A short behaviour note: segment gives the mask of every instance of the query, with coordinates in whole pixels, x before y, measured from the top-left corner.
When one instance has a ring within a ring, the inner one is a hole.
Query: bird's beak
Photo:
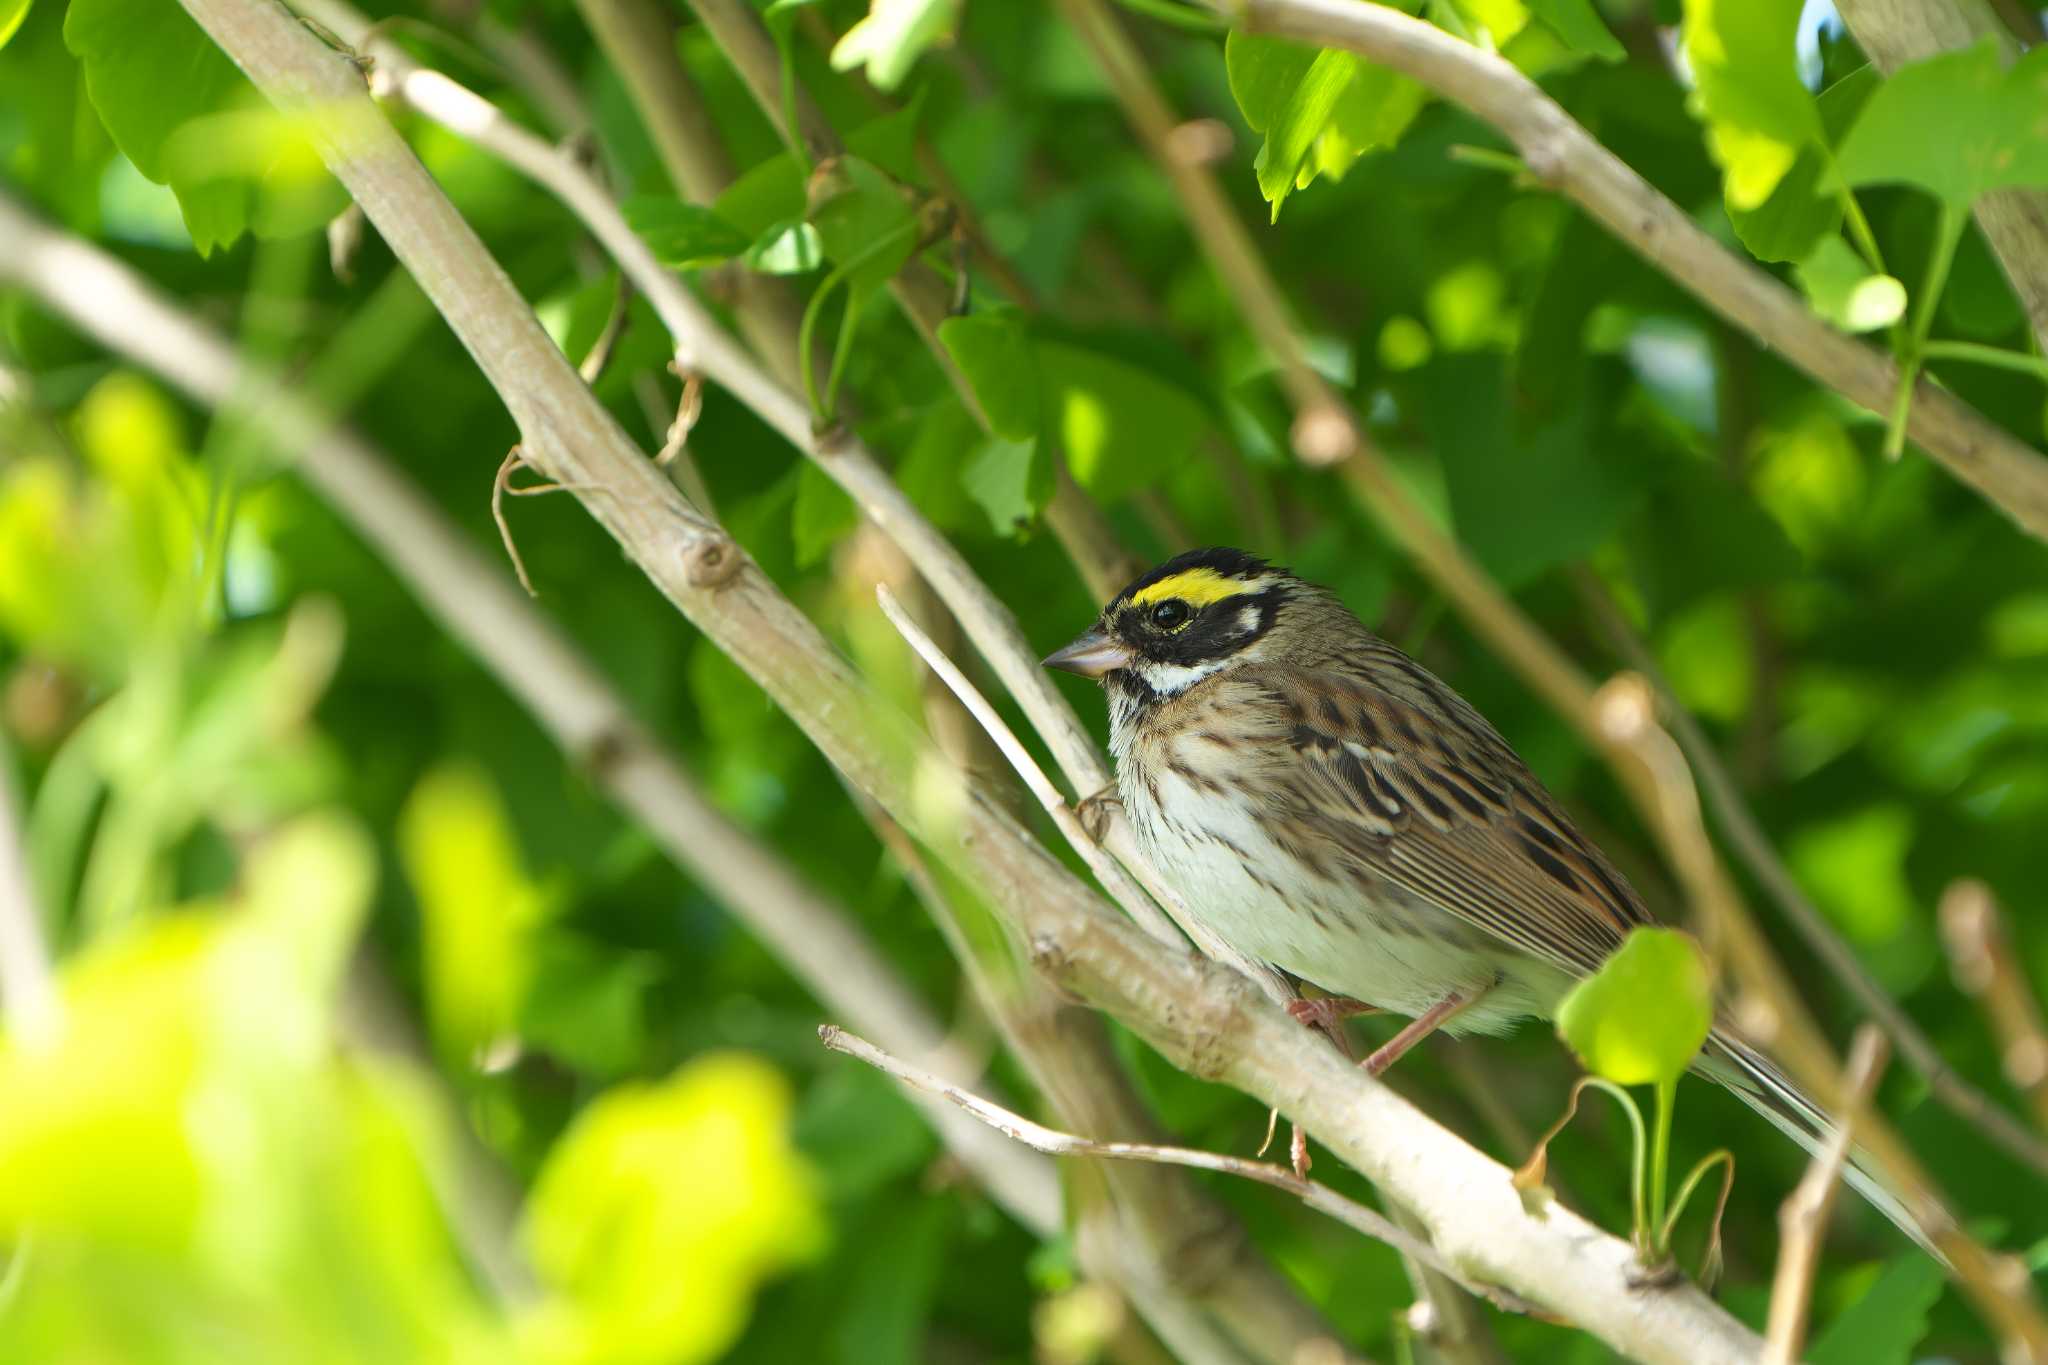
[[[1114,640],[1098,627],[1088,631],[1068,645],[1043,659],[1044,666],[1074,673],[1087,678],[1098,679],[1108,672],[1130,665],[1134,656],[1130,648]]]

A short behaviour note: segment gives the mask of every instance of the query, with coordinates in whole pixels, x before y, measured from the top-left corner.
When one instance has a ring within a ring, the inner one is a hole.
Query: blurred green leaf
[[[515,834],[495,788],[479,767],[451,762],[426,775],[408,798],[399,820],[399,849],[421,911],[428,1000],[438,1042],[454,1058],[463,1058],[507,1035],[514,1026],[534,974],[535,933],[555,911],[555,898],[529,878],[523,866]]]
[[[1596,973],[1575,986],[1557,1007],[1557,1030],[1591,1072],[1622,1085],[1668,1083],[1682,1076],[1706,1039],[1713,1022],[1712,982],[1704,956],[1692,937],[1676,930],[1638,927]]]
[[[1682,50],[1693,76],[1695,108],[1707,125],[1710,149],[1724,172],[1726,201],[1732,211],[1754,210],[1762,205],[1793,166],[1801,150],[1820,136],[1822,128],[1814,100],[1800,81],[1795,64],[1795,40],[1800,11],[1776,0],[1685,0]]]
[[[675,269],[696,269],[720,263],[745,253],[752,240],[712,210],[671,196],[640,195],[629,198],[621,205],[628,222],[663,264]]]
[[[761,1061],[739,1053],[699,1057],[659,1084],[616,1086],[586,1107],[548,1156],[524,1214],[524,1240],[550,1293],[528,1321],[525,1335],[541,1360],[668,1365],[716,1359],[742,1332],[758,1283],[817,1254],[826,1233],[810,1174],[789,1143],[790,1099],[781,1077]]]
[[[616,1077],[637,1067],[647,1048],[646,996],[649,987],[663,975],[662,964],[649,953],[614,950],[565,933],[555,932],[542,936],[534,951],[531,981],[519,1015],[519,1032],[529,1042],[583,1071],[601,1078]]]
[[[1607,61],[1621,62],[1626,56],[1625,50],[1612,33],[1590,0],[1530,0],[1530,9],[1572,48]]]
[[[2048,49],[2030,52],[2008,70],[2003,67],[1996,41],[1989,38],[1972,47],[1943,53],[1900,68],[1872,94],[1841,148],[1836,165],[1848,185],[1912,183],[1960,212],[1984,192],[2003,187],[2048,184],[2048,132],[2042,128],[2042,111],[2048,108]]]
[[[1806,1355],[1812,1365],[1904,1365],[1918,1358],[1917,1346],[1930,1331],[1929,1312],[1944,1293],[1945,1282],[1940,1264],[1925,1255],[1911,1254],[1890,1262],[1876,1282],[1815,1337]]]
[[[0,0],[0,48],[4,46],[16,33],[27,16],[32,0]]]
[[[799,567],[808,567],[824,559],[834,545],[858,524],[859,512],[850,496],[814,462],[807,461],[801,466],[792,513],[792,521],[796,560]]]
[[[1040,434],[1041,398],[1037,362],[1032,345],[1018,316],[1008,311],[948,318],[938,328],[939,339],[967,379],[995,434],[1011,442],[1028,442]]]
[[[998,535],[1016,535],[1031,526],[1054,494],[1054,472],[1036,440],[1016,442],[990,436],[968,460],[960,477],[967,494],[982,508]]]

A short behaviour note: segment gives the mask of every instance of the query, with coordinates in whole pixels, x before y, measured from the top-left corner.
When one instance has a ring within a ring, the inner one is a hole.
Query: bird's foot
[[[1313,998],[1297,998],[1287,1002],[1286,1008],[1291,1017],[1308,1027],[1328,1032],[1346,1019],[1360,1015],[1380,1012],[1378,1008],[1347,997],[1325,996]]]
[[[1117,790],[1112,784],[1080,799],[1075,808],[1077,816],[1084,830],[1094,842],[1100,843],[1106,834],[1113,811],[1121,807],[1121,801]]]

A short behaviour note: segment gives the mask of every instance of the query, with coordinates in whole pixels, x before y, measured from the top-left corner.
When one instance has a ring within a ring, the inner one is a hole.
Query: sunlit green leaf
[[[740,1334],[759,1282],[816,1254],[825,1235],[811,1175],[789,1143],[790,1099],[781,1077],[754,1057],[728,1054],[699,1058],[660,1083],[618,1086],[587,1106],[553,1150],[537,1180],[524,1218],[524,1240],[550,1293],[527,1323],[527,1338],[545,1359],[625,1365],[669,1365],[714,1359]]]
[[[1345,52],[1317,50],[1281,40],[1253,36],[1234,30],[1226,38],[1226,64],[1232,90],[1249,125],[1266,136],[1255,163],[1260,190],[1271,205],[1275,220],[1287,195],[1322,174],[1339,176],[1362,155],[1397,141],[1422,105],[1427,93],[1411,80]]]
[[[0,0],[0,46],[4,46],[13,36],[27,16],[32,0]]]
[[[1685,0],[1682,48],[1694,79],[1697,112],[1707,122],[1709,146],[1725,174],[1727,203],[1736,211],[1761,206],[1792,167],[1801,149],[1822,134],[1816,103],[1799,79],[1795,63],[1795,39],[1800,10],[1779,0]]]
[[[1116,499],[1146,485],[1190,456],[1210,424],[1209,412],[1182,388],[1124,359],[1062,340],[1041,339],[1036,347],[1045,408],[1046,432],[1057,435],[1075,480],[1101,499]]]
[[[816,227],[801,219],[788,219],[773,225],[760,235],[745,253],[746,264],[753,269],[772,275],[804,274],[818,269],[824,262],[823,248]]]
[[[895,90],[925,50],[949,39],[958,20],[959,0],[871,0],[870,12],[847,30],[834,47],[830,59],[835,70],[846,70],[865,64],[870,82],[882,90]]]
[[[1844,207],[1828,169],[1832,147],[1844,136],[1873,90],[1881,83],[1874,68],[1867,65],[1823,90],[1817,101],[1825,138],[1803,144],[1789,171],[1760,205],[1745,209],[1728,203],[1729,218],[1739,238],[1755,257],[1768,262],[1789,262],[1805,258],[1823,238],[1837,232],[1844,219]]]
[[[1796,275],[1814,310],[1845,332],[1865,332],[1889,326],[1904,314],[1907,299],[1903,283],[1890,275],[1874,273],[1840,237],[1824,237],[1812,253],[1798,264]]]
[[[1592,1073],[1624,1085],[1670,1082],[1682,1075],[1704,1042],[1713,1022],[1711,979],[1705,959],[1694,939],[1678,930],[1637,927],[1599,971],[1576,986],[1557,1008],[1556,1021],[1559,1032]]]

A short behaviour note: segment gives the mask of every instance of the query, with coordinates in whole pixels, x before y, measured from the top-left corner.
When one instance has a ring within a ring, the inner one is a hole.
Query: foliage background
[[[0,1334],[12,1359],[428,1358],[675,1360],[1148,1359],[1140,1329],[1079,1276],[1070,1244],[1036,1242],[980,1196],[886,1083],[815,1046],[820,1010],[775,959],[657,854],[263,443],[85,343],[17,291],[1,295],[0,642],[7,761],[75,1029],[54,1057],[12,1046],[0,1063],[0,1220],[14,1240]],[[1624,602],[1815,901],[1964,1074],[2003,1092],[1992,1039],[1945,969],[1931,907],[1954,878],[1984,878],[2010,907],[2021,963],[2048,983],[2037,905],[2048,876],[2048,552],[1917,453],[1883,459],[1885,427],[1734,332],[1562,202],[1462,148],[1500,145],[1466,114],[1385,81],[1361,121],[1308,126],[1257,91],[1260,56],[1177,11],[1126,18],[1177,109],[1226,142],[1217,168],[1313,339],[1312,352],[1435,514],[1590,669],[1617,664],[1573,585],[1587,568]],[[1048,650],[1089,621],[1096,604],[1039,523],[1056,448],[1141,559],[1200,543],[1246,544],[1328,584],[1489,715],[1670,919],[1683,911],[1602,767],[1464,628],[1365,514],[1292,459],[1275,379],[1075,34],[1047,7],[973,4],[938,50],[875,39],[909,63],[890,94],[827,62],[860,7],[830,0],[789,23],[795,75],[875,161],[917,183],[911,121],[1043,307],[1027,320],[973,273],[1015,427],[985,440],[911,327],[881,301],[863,306],[843,388],[862,433]],[[0,171],[8,192],[108,248],[344,408],[481,543],[490,543],[489,471],[516,436],[489,388],[374,237],[338,279],[317,230],[342,204],[217,53],[172,79],[198,33],[166,0],[41,0],[0,51]],[[827,766],[739,671],[693,634],[569,499],[531,499],[508,513],[540,600],[733,813],[842,904],[1015,1095],[1029,1085],[992,1042],[944,941]],[[1824,4],[1787,26],[1771,5],[1600,6],[1457,0],[1429,17],[1502,49],[1635,168],[1726,240],[1757,246],[1776,174],[1730,152],[1738,107],[1819,121],[1864,60]],[[733,401],[713,390],[690,445],[721,517],[774,578],[867,666],[915,687],[868,597],[875,552],[843,496]],[[557,203],[444,130],[399,114],[414,144],[572,357],[589,350],[616,286]],[[1840,1218],[1818,1287],[1819,1359],[1990,1358],[1986,1335],[1879,1220],[1857,1207]],[[1512,1163],[1558,1108],[1575,1066],[1547,1030],[1418,1053],[1398,1083],[1475,1142]],[[1411,1293],[1394,1256],[1259,1188],[1215,1186],[1354,1349],[1392,1355]],[[1920,281],[1944,220],[1923,186],[1872,184],[1856,199],[1932,336],[2032,352],[2023,314],[1973,226],[1933,299]],[[727,257],[789,215],[789,157],[704,29],[678,13],[677,45],[745,179],[719,206],[736,243],[666,242],[716,300]],[[1724,1301],[1761,1318],[1781,1198],[1804,1158],[1721,1094],[1687,1086],[1678,1153],[1738,1152]],[[603,165],[652,236],[673,191],[620,83],[566,4],[507,0],[489,18],[532,28],[577,82]],[[2048,1190],[1893,1071],[1882,1100],[1962,1208],[2023,1250],[2048,1227]],[[1229,1152],[1257,1147],[1265,1114],[1124,1041],[1136,1083],[1181,1140]],[[467,1169],[514,1203],[539,1294],[507,1309],[461,1250],[449,1181]],[[1607,1227],[1626,1226],[1625,1130],[1589,1114],[1555,1148],[1557,1183]],[[662,439],[634,381],[675,389],[654,317],[638,303],[597,390],[652,451]],[[395,33],[536,127],[542,111],[465,41],[461,15],[409,8]],[[1940,378],[2024,440],[2043,435],[2038,376],[1957,364]],[[1681,21],[1727,38],[1756,87],[1716,105],[1710,62],[1694,96],[1670,52]],[[1796,273],[1822,309],[1845,242],[1812,192]],[[1516,1359],[1598,1359],[1603,1349],[1560,1328],[1500,1320]],[[1779,936],[1815,1007],[1844,1031],[1855,1012],[1795,941]]]

